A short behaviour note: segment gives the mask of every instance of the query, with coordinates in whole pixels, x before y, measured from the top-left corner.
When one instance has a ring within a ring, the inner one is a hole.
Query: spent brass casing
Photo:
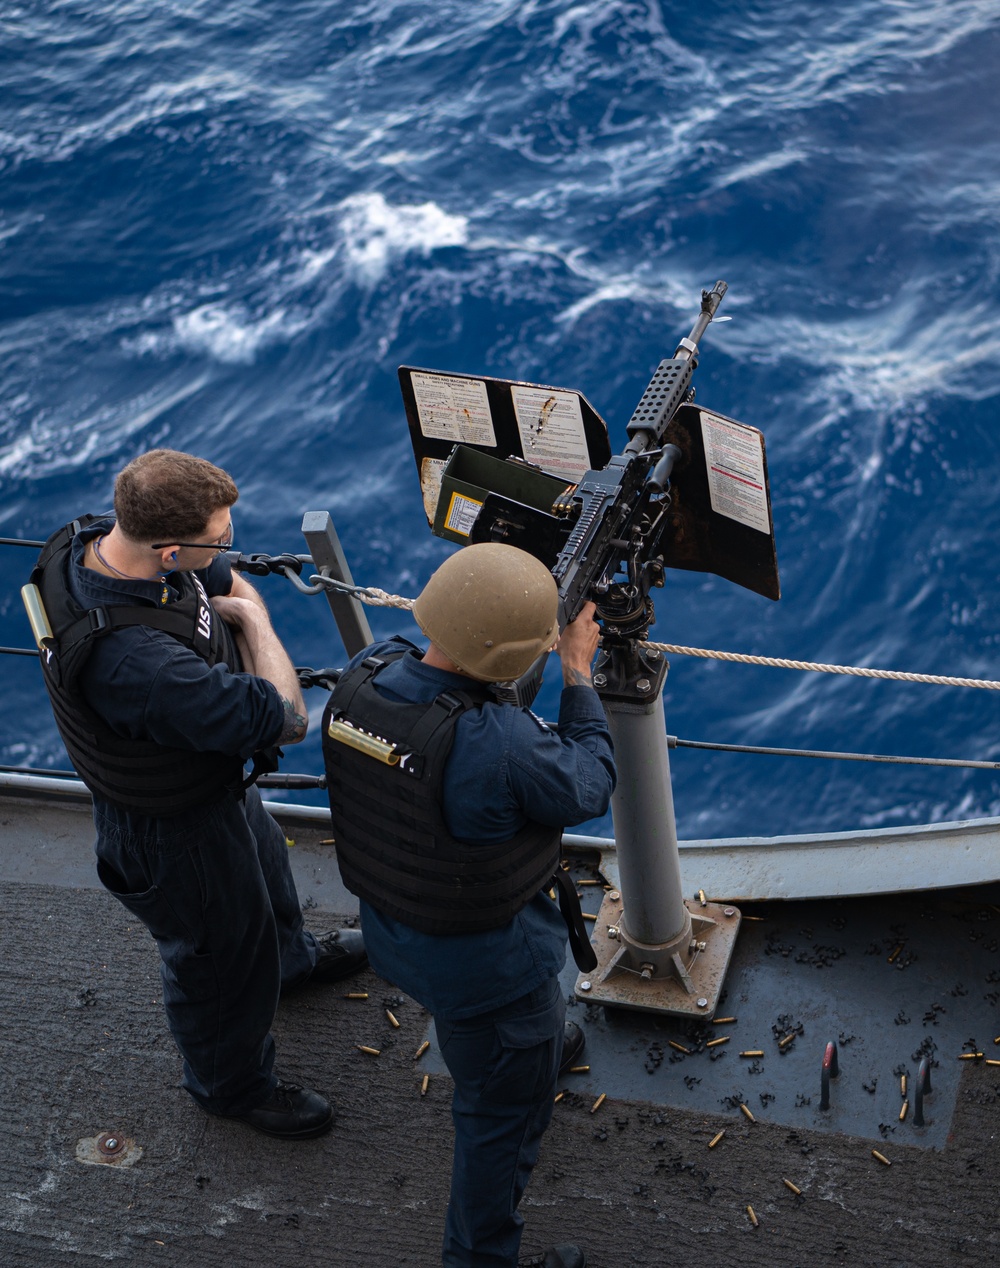
[[[740,1103],[739,1107],[740,1109],[750,1122],[756,1122],[754,1116],[746,1104]]]
[[[721,1129],[708,1143],[708,1148],[712,1149],[721,1141],[725,1134],[725,1129]]]
[[[882,1164],[886,1166],[891,1166],[891,1161],[887,1158],[876,1149],[872,1149],[871,1153],[874,1158]]]
[[[430,1046],[430,1042],[426,1039],[418,1048],[415,1053],[413,1058],[414,1062],[427,1052]]]
[[[327,729],[329,737],[345,744],[388,765],[395,765],[399,763],[400,757],[394,744],[363,732],[341,720],[331,720]]]
[[[755,1228],[759,1226],[759,1221],[757,1216],[754,1211],[752,1206],[748,1204],[746,1207],[746,1211],[751,1223]]]
[[[27,584],[21,588],[21,595],[38,649],[44,649],[51,644],[54,637],[50,622],[37,586],[31,584]]]
[[[590,1113],[595,1113],[602,1105],[606,1098],[606,1093],[602,1093],[597,1099],[591,1107]]]
[[[802,1190],[792,1182],[786,1178],[782,1178],[782,1182],[787,1188],[797,1196],[801,1196]]]

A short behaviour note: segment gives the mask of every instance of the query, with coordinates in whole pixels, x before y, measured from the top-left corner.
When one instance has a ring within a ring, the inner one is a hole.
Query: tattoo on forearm
[[[592,678],[590,672],[585,672],[581,670],[573,668],[568,668],[564,674],[564,685],[569,686],[575,685],[592,686]]]
[[[282,698],[285,715],[284,724],[278,742],[280,744],[302,739],[306,732],[308,723],[307,717],[296,711],[295,707],[289,700]]]

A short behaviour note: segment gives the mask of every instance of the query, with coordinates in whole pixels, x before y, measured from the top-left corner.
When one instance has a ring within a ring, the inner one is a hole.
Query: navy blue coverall
[[[369,903],[361,902],[362,924],[370,962],[378,974],[397,985],[433,1013],[441,1054],[454,1080],[453,1117],[456,1132],[451,1187],[442,1258],[446,1268],[506,1268],[516,1264],[523,1223],[517,1207],[538,1156],[541,1138],[550,1120],[562,1045],[565,1007],[558,976],[566,960],[567,929],[557,905],[542,891],[502,928],[481,933],[440,936],[424,934],[381,913]],[[526,709],[488,703],[461,716],[445,772],[442,801],[449,832],[472,845],[508,839],[529,820],[564,828],[604,814],[616,781],[612,749],[603,708],[590,686],[570,686],[562,690],[558,729],[540,721]],[[463,677],[426,665],[413,651],[381,671],[375,688],[388,698],[420,703],[468,683]],[[382,641],[366,649],[349,663],[399,647]]]
[[[150,817],[95,797],[96,854],[99,879],[149,930],[159,946],[166,1021],[184,1060],[183,1085],[207,1112],[225,1115],[241,1114],[262,1103],[275,1085],[272,1025],[280,992],[306,979],[316,962],[316,941],[304,928],[282,829],[264,809],[255,786],[243,794],[228,792],[212,804],[167,817]],[[208,663],[170,634],[136,625],[97,638],[79,683],[88,705],[118,734],[177,748],[221,752],[247,759],[254,750],[276,744],[284,724],[284,708],[276,688],[264,679]],[[69,577],[73,597],[85,608],[149,601],[154,607],[178,597],[168,582],[109,578],[82,565],[85,542],[111,529],[110,519],[82,531],[74,541]],[[209,595],[228,594],[233,580],[229,563],[221,557],[199,574]]]

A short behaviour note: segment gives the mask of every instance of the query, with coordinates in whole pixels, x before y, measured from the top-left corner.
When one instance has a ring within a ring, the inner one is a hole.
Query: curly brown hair
[[[215,511],[232,506],[239,496],[235,483],[227,472],[207,461],[189,454],[168,449],[154,449],[136,457],[117,476],[114,492],[114,506],[119,528],[125,536],[135,542],[148,543],[159,540],[197,540]]]

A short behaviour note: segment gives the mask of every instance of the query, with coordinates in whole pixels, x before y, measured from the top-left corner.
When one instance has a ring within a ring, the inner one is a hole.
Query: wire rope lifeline
[[[770,667],[936,685],[969,687],[990,690],[1000,690],[1000,681],[811,662],[699,648],[681,645],[648,641],[639,645],[663,653]],[[369,605],[391,607],[407,610],[412,608],[414,600],[389,593],[376,587],[359,587],[327,577],[317,575],[310,577],[310,582],[321,588],[333,589],[350,595]]]

